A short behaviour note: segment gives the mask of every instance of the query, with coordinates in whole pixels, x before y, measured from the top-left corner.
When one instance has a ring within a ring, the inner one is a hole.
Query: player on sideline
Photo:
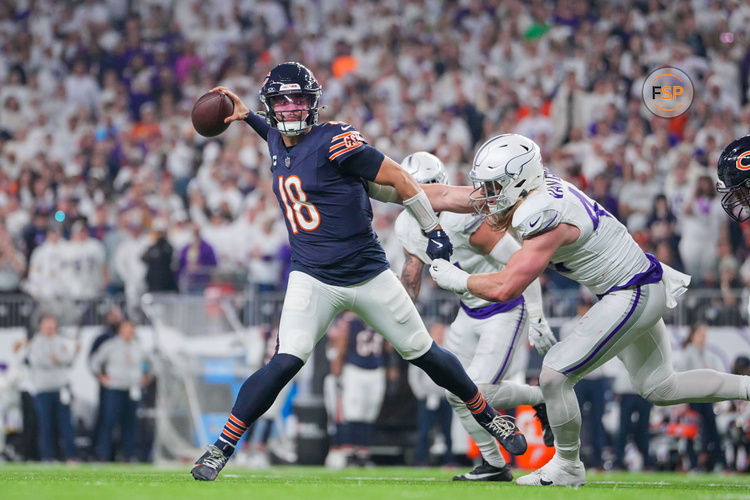
[[[384,339],[353,314],[347,311],[334,325],[328,335],[334,328],[339,331],[331,339],[331,347],[335,352],[335,357],[331,362],[331,373],[338,377],[341,387],[342,436],[337,436],[340,440],[347,465],[365,466],[370,464],[370,451],[375,431],[375,424],[384,400],[386,387],[386,374],[384,364]]]
[[[750,377],[732,375],[705,369],[675,372],[672,366],[670,341],[662,316],[666,308],[676,306],[676,298],[686,290],[690,277],[668,267],[641,250],[622,224],[571,184],[543,169],[539,147],[528,138],[513,133],[492,138],[479,148],[473,162],[471,176],[477,186],[470,200],[479,212],[489,215],[497,228],[508,230],[523,243],[502,272],[471,275],[442,259],[434,259],[430,271],[440,286],[458,293],[470,292],[487,300],[508,301],[518,297],[547,266],[589,288],[601,298],[579,322],[573,334],[553,346],[544,358],[540,382],[556,444],[556,454],[545,466],[517,480],[519,485],[585,485],[585,468],[579,457],[581,416],[573,387],[580,378],[616,355],[625,365],[634,388],[646,399],[657,405],[668,405],[692,401],[707,402],[736,399],[750,400]]]
[[[466,292],[461,294],[460,309],[449,329],[445,347],[457,356],[490,405],[497,409],[507,409],[526,404],[534,406],[544,428],[545,445],[552,446],[553,436],[548,424],[540,387],[502,380],[508,375],[511,362],[518,346],[525,344],[526,337],[543,357],[556,340],[543,316],[540,282],[536,278],[521,296],[508,302],[490,302]],[[452,262],[468,273],[495,272],[503,270],[511,255],[521,247],[510,235],[492,230],[484,215],[443,212],[438,217],[454,248]],[[462,402],[449,392],[447,398],[465,429],[477,444],[482,454],[483,462],[470,472],[453,477],[458,481],[512,481],[513,477],[509,466],[505,462],[495,439],[477,424]],[[404,211],[395,221],[395,231],[404,249],[405,261],[401,274],[401,280],[412,299],[416,302],[421,286],[424,265],[432,262],[425,252],[428,242],[414,219]],[[417,152],[405,158],[401,166],[421,184],[447,184],[447,174],[441,160],[428,152]]]
[[[352,125],[340,122],[317,123],[321,88],[311,71],[299,63],[287,62],[273,68],[262,84],[260,99],[265,108],[265,119],[250,111],[239,97],[224,87],[213,88],[229,96],[234,104],[234,113],[224,121],[244,120],[268,143],[274,190],[287,226],[292,253],[292,266],[280,321],[276,355],[243,383],[222,434],[195,463],[191,473],[197,480],[214,480],[231,455],[237,442],[250,425],[268,409],[281,389],[301,368],[337,313],[345,309],[351,310],[387,339],[404,358],[426,371],[434,381],[464,401],[480,424],[493,434],[510,453],[522,454],[526,448],[525,439],[510,419],[499,414],[488,405],[455,356],[434,344],[404,288],[391,270],[371,225],[372,211],[368,196],[389,201],[401,201],[429,237],[428,255],[450,257],[451,243],[441,228],[425,191],[400,166],[367,143]],[[458,193],[434,193],[436,208],[441,210],[464,205],[465,190]]]

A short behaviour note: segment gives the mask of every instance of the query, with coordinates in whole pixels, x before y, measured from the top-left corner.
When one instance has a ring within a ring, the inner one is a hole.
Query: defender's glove
[[[537,351],[543,357],[557,341],[546,319],[540,317],[530,319],[530,327],[528,336],[529,342]]]
[[[430,259],[442,259],[449,260],[453,250],[453,246],[447,234],[441,229],[434,229],[426,235],[429,241],[426,251],[427,254]]]
[[[442,259],[434,259],[430,267],[430,273],[432,277],[440,287],[458,293],[463,293],[467,291],[467,285],[469,274],[455,266],[446,260]]]

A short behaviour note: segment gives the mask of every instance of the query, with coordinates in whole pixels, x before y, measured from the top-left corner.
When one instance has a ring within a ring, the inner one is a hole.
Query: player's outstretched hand
[[[427,232],[428,244],[426,252],[430,259],[443,259],[448,260],[452,254],[453,248],[452,244],[447,234],[441,229],[434,229],[428,233]]]
[[[210,93],[215,91],[220,92],[228,96],[233,102],[234,106],[234,110],[233,114],[225,118],[224,122],[227,123],[239,120],[244,120],[249,114],[249,109],[238,96],[226,87],[220,86],[211,89]]]
[[[463,293],[467,291],[469,274],[455,266],[446,260],[442,259],[434,259],[430,267],[430,274],[437,284],[442,288],[458,293]]]
[[[543,357],[557,341],[546,319],[542,318],[534,318],[530,320],[529,342],[537,351]]]

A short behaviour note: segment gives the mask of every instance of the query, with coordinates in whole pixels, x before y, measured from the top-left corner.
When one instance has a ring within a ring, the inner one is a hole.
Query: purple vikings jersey
[[[345,361],[346,363],[354,365],[364,369],[376,369],[384,365],[383,354],[383,348],[384,340],[382,336],[378,334],[359,319],[352,319],[349,323],[349,336]]]
[[[284,145],[281,134],[275,129],[268,129],[267,140],[272,162],[273,188],[288,230],[292,256],[291,270],[302,271],[328,284],[340,286],[354,285],[369,279],[389,268],[388,262],[371,224],[373,214],[365,182],[374,180],[384,156],[371,148],[352,125],[341,122],[328,122],[316,126],[289,150]]]

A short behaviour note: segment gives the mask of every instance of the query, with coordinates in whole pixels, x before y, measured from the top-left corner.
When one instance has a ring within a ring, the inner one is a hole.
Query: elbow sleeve
[[[390,186],[381,185],[371,181],[368,181],[368,194],[370,198],[383,202],[390,203],[397,203],[400,198],[396,189]]]

